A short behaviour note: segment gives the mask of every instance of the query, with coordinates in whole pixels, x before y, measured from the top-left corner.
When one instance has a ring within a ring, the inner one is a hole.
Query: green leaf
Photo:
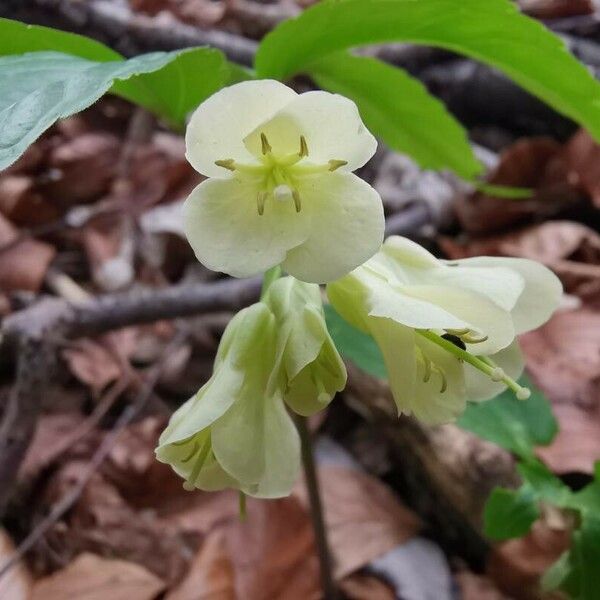
[[[8,19],[0,18],[0,55],[12,55],[38,51],[54,51],[69,54],[101,62],[119,60],[123,58],[120,54],[101,43],[88,37],[46,27],[26,24],[21,22]]]
[[[525,482],[527,487],[534,496],[537,499],[562,508],[571,507],[572,503],[572,491],[542,463],[536,459],[532,459],[521,463],[517,465],[517,469]]]
[[[369,44],[397,41],[436,46],[466,55],[499,69],[524,88],[542,99],[557,110],[585,126],[596,139],[600,141],[600,87],[589,71],[567,51],[562,41],[538,22],[521,14],[516,4],[508,0],[343,0],[318,3],[294,19],[283,22],[264,38],[258,50],[255,64],[259,76],[283,79],[306,69],[317,60],[336,51]]]
[[[112,87],[122,95],[174,121],[182,120],[186,112],[206,96],[223,84],[220,72],[221,59],[214,60],[213,50],[196,49],[166,53],[152,53],[125,60],[98,62],[54,52],[36,52],[20,55],[0,57],[0,79],[11,83],[2,87],[0,94],[0,170],[14,162],[35,139],[56,121],[87,108]],[[206,78],[204,87],[192,89],[183,76],[168,83],[173,70],[188,68],[205,68]],[[167,92],[169,87],[174,91],[170,99]]]
[[[325,305],[325,311],[326,321],[328,329],[337,349],[343,357],[351,361],[368,373],[378,378],[388,378],[381,353],[373,338],[350,325],[339,315],[331,305]]]
[[[541,391],[537,390],[527,378],[523,377],[520,382],[523,386],[529,387],[532,393],[529,399],[522,401],[515,398],[512,392],[506,391],[495,398],[485,402],[469,405],[456,424],[473,433],[523,457],[528,458],[533,457],[534,447],[538,445],[548,445],[554,437],[557,431],[557,423],[553,415],[549,404]]]
[[[600,519],[597,515],[584,518],[579,529],[573,533],[571,549],[562,555],[543,577],[543,584],[546,590],[560,589],[572,600],[597,600],[600,587],[599,573],[598,568],[600,564]]]
[[[482,167],[474,155],[465,130],[455,118],[449,114],[443,103],[431,95],[421,83],[400,69],[388,65],[376,59],[353,56],[347,53],[335,53],[311,65],[308,70],[320,87],[347,96],[355,101],[367,126],[391,148],[409,154],[424,168],[437,169],[451,169],[464,178],[471,179],[480,174]]]
[[[484,511],[484,531],[487,536],[495,540],[504,540],[523,536],[530,530],[531,526],[540,514],[534,494],[526,486],[516,491],[496,487],[492,492],[486,504]]]
[[[228,83],[249,76],[240,68],[227,62],[220,51],[207,48],[193,48],[167,53],[154,53],[145,56],[166,56],[164,65],[157,69],[139,71],[141,75],[132,74],[128,79],[115,82],[110,91],[147,109],[167,120],[174,128],[183,126],[186,115],[203,100]],[[45,27],[29,25],[8,19],[0,19],[0,55],[16,55],[29,52],[46,51],[59,52],[98,62],[124,61],[121,55],[101,43],[86,37]],[[130,60],[141,60],[141,56]]]

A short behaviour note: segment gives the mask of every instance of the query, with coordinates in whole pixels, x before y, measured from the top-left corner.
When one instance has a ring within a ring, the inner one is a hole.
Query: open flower
[[[560,282],[548,269],[537,263],[524,259],[484,257],[453,261],[440,261],[416,243],[401,237],[390,237],[376,256],[348,275],[328,285],[327,292],[332,305],[350,323],[373,336],[383,352],[393,394],[400,413],[413,414],[427,423],[447,422],[463,411],[467,400],[476,401],[491,398],[508,386],[522,399],[529,393],[513,380],[522,372],[523,363],[515,336],[537,327],[547,320],[558,305],[562,290]]]
[[[289,273],[304,281],[322,283],[342,276],[375,254],[383,239],[384,221],[381,199],[376,191],[351,172],[368,162],[375,151],[377,143],[362,122],[355,104],[342,96],[320,91],[298,94],[276,80],[245,81],[220,90],[199,106],[192,116],[186,134],[186,156],[194,168],[209,178],[193,190],[186,203],[186,233],[198,259],[208,267],[238,277],[251,276],[279,264]]]
[[[297,431],[286,409],[286,404],[301,415],[311,414],[326,405],[337,391],[343,388],[346,378],[345,368],[325,328],[318,286],[299,282],[290,277],[272,283],[264,300],[238,313],[226,328],[219,347],[212,376],[199,392],[176,411],[160,438],[156,453],[158,460],[169,464],[186,480],[185,489],[215,490],[233,487],[256,497],[278,497],[288,495],[297,477],[299,469],[299,440]]]

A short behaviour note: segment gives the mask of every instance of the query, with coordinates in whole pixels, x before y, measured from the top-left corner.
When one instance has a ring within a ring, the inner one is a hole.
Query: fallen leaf
[[[461,600],[511,600],[509,597],[502,593],[490,579],[484,576],[478,575],[464,568],[454,575],[460,590],[460,596]]]
[[[594,0],[519,0],[518,2],[522,10],[528,14],[537,18],[546,19],[550,19],[582,15],[591,14],[595,11]]]
[[[502,591],[523,600],[539,600],[539,578],[560,556],[570,545],[570,531],[563,529],[552,528],[541,518],[533,526],[530,532],[524,537],[507,541],[497,546],[491,555],[487,567],[487,574],[498,586]]]
[[[1,250],[2,247],[15,241],[19,235],[17,229],[0,213],[0,291],[7,291],[24,290],[37,292],[42,285],[46,272],[56,253],[54,247],[48,244],[31,239],[25,239],[17,243],[8,249]]]
[[[569,170],[568,175],[569,179],[573,184],[578,186],[591,197],[592,201],[596,207],[600,208],[600,147],[585,130],[581,130],[575,134],[567,144],[561,154]]]
[[[182,581],[166,595],[165,600],[236,600],[234,585],[234,575],[233,568],[228,554],[225,534],[222,529],[214,529],[206,538],[191,564],[188,573]]]
[[[406,541],[415,535],[421,526],[417,516],[399,502],[390,489],[376,479],[358,470],[326,465],[318,469],[330,545],[335,558],[335,576],[341,578],[365,566],[374,559]],[[308,501],[305,489],[297,486],[297,494],[308,509]]]
[[[20,560],[3,576],[0,577],[0,598],[7,600],[29,600],[31,591],[31,576]],[[4,530],[0,528],[0,570],[7,559],[11,558],[15,550],[12,540]]]
[[[478,192],[469,196],[458,196],[456,200],[456,210],[458,218],[465,231],[479,235],[499,231],[518,224],[522,224],[534,217],[550,216],[558,213],[578,199],[577,191],[567,182],[566,169],[562,163],[552,162],[561,150],[560,144],[550,138],[525,138],[508,147],[501,155],[499,164],[488,178],[488,184],[495,185],[530,188],[534,190],[534,196],[530,199],[509,200],[491,196],[483,192]]]
[[[341,580],[338,586],[347,600],[395,600],[396,596],[392,588],[380,579],[372,575],[363,573],[356,573]]]
[[[318,564],[314,549],[314,540],[310,518],[296,497],[292,497],[269,501],[248,499],[246,522],[231,522],[227,529],[228,549],[234,566],[236,597],[252,600],[316,600],[321,597]]]
[[[17,226],[33,226],[48,222],[57,218],[60,214],[56,207],[46,200],[35,187],[32,177],[25,175],[7,175],[0,178],[0,211]]]
[[[48,577],[38,580],[34,585],[31,600],[105,600],[109,598],[113,600],[154,600],[165,587],[164,582],[142,566],[121,560],[108,559],[89,553],[83,553],[65,568]]]
[[[130,327],[116,331],[101,337],[98,341],[84,338],[71,343],[68,348],[63,350],[62,355],[72,373],[83,383],[91,387],[95,394],[99,393],[108,385],[123,375],[123,365],[136,348],[137,328]]]
[[[558,434],[550,446],[539,449],[539,453],[554,471],[561,472],[580,470],[591,473],[593,469],[593,464],[600,454],[600,313],[585,309],[557,312],[545,326],[521,336],[521,344],[526,357],[527,368],[536,383],[552,402],[554,411],[560,425]]]

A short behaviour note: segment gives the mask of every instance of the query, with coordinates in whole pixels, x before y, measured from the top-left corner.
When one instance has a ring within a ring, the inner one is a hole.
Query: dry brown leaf
[[[48,244],[31,239],[26,239],[6,250],[1,251],[0,258],[0,291],[26,290],[36,292],[40,289],[47,270],[56,253],[54,247]],[[17,229],[0,213],[0,248],[14,241],[19,235]]]
[[[590,196],[595,206],[600,208],[600,147],[585,130],[581,130],[575,135],[574,135],[565,147],[561,154],[563,159],[566,164],[569,171],[568,177],[570,181],[577,185]]]
[[[320,596],[318,563],[314,550],[313,533],[309,516],[294,496],[270,501],[248,499],[248,514],[245,522],[232,522],[227,529],[228,539],[228,547],[235,573],[235,586],[237,597],[249,600],[317,600]]]
[[[341,578],[365,566],[374,559],[414,536],[420,528],[419,518],[399,502],[390,489],[373,477],[357,470],[333,466],[322,466],[319,471],[330,544],[335,558],[335,576]],[[308,501],[304,488],[298,488],[297,493],[307,507]]]
[[[491,580],[486,577],[475,574],[467,570],[462,570],[455,574],[455,578],[458,584],[460,591],[460,596],[461,600],[512,600],[500,591]]]
[[[59,145],[51,151],[48,157],[48,165],[51,175],[46,182],[39,184],[38,188],[58,206],[63,210],[74,205],[88,202],[97,198],[108,192],[110,184],[116,174],[116,170],[119,159],[119,139],[110,133],[98,132],[80,134],[71,140]]]
[[[470,233],[481,234],[500,231],[516,224],[528,222],[534,216],[538,218],[543,215],[553,215],[577,200],[578,195],[567,180],[566,171],[562,163],[552,161],[561,150],[560,144],[550,138],[527,138],[518,141],[503,152],[497,167],[487,180],[491,184],[535,189],[534,198],[515,201],[492,197],[484,193],[476,193],[468,197],[458,197],[456,207],[457,215],[465,231]]]
[[[59,212],[56,207],[46,200],[35,188],[32,177],[24,175],[7,175],[0,178],[0,211],[16,225],[29,227],[41,224],[58,218]]]
[[[4,576],[0,576],[0,598],[7,600],[29,600],[30,596],[32,583],[30,574],[21,562],[17,562]],[[0,569],[7,559],[8,561],[12,556],[15,549],[13,542],[6,532],[0,528]]]
[[[594,12],[595,8],[593,0],[518,0],[519,5],[523,11],[535,17],[545,19],[549,19],[590,14]]]
[[[233,568],[228,554],[225,534],[222,529],[217,529],[208,535],[190,566],[188,573],[180,584],[165,596],[165,600],[236,600]]]
[[[502,591],[523,600],[539,600],[538,586],[540,577],[560,556],[570,546],[570,534],[568,530],[552,528],[540,518],[533,526],[529,534],[521,538],[506,541],[496,547],[489,560],[487,570],[489,576],[498,586]]]
[[[396,596],[392,588],[380,579],[372,575],[360,573],[356,573],[341,580],[339,584],[340,589],[347,600],[395,600]]]
[[[34,585],[31,600],[107,600],[154,600],[165,587],[164,582],[142,566],[121,560],[112,560],[88,553],[83,553],[66,567],[50,576],[37,581]]]
[[[83,383],[91,387],[95,393],[99,393],[110,383],[122,376],[124,364],[135,349],[137,336],[137,329],[132,327],[113,332],[102,337],[98,341],[90,339],[82,339],[74,342],[61,353],[66,361],[71,372]]]
[[[539,453],[555,472],[579,471],[592,472],[594,462],[600,454],[600,313],[585,309],[570,311],[556,313],[550,321],[538,329],[521,336],[521,343],[526,357],[528,370],[537,384],[551,401],[560,426],[558,435],[549,447],[539,448]]]

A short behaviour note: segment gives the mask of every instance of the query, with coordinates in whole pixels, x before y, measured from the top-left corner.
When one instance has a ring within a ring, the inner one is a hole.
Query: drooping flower
[[[238,277],[252,276],[281,263],[285,271],[304,281],[322,283],[343,276],[375,253],[383,240],[384,220],[381,200],[376,191],[352,172],[367,162],[375,152],[377,142],[362,123],[355,103],[341,96],[321,91],[298,94],[276,80],[244,81],[221,90],[201,104],[192,116],[186,134],[186,156],[194,168],[209,178],[193,190],[186,203],[186,233],[198,259],[208,267]]]
[[[439,260],[417,244],[401,237],[390,237],[378,254],[348,275],[328,285],[327,292],[332,305],[350,323],[373,336],[382,350],[394,398],[400,413],[412,414],[430,424],[450,421],[463,411],[467,401],[479,401],[493,397],[508,386],[521,398],[528,397],[528,391],[514,381],[522,372],[523,362],[515,335],[535,328],[546,321],[558,305],[562,290],[559,280],[544,266],[529,260],[512,258],[484,257],[453,261]]]
[[[263,301],[243,310],[234,317],[224,332],[215,361],[213,375],[200,391],[177,410],[160,438],[156,453],[158,460],[170,464],[176,472],[186,480],[185,489],[216,490],[232,487],[256,497],[279,497],[288,495],[298,475],[300,461],[298,434],[285,404],[300,414],[311,414],[326,405],[337,391],[343,388],[346,378],[344,366],[325,328],[318,286],[299,282],[290,277],[273,282]]]

